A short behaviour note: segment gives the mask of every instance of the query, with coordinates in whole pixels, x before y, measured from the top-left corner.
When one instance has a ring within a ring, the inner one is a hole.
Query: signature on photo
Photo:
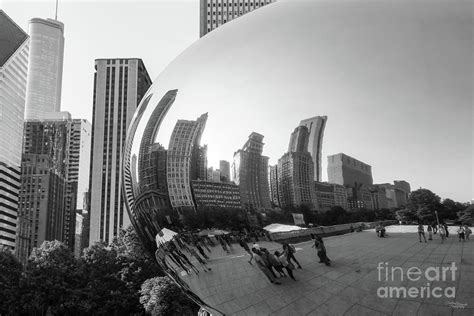
[[[463,309],[464,308],[469,304],[465,303],[462,303],[456,302],[450,301],[452,302],[446,302],[446,306],[447,305],[453,308],[459,308]]]

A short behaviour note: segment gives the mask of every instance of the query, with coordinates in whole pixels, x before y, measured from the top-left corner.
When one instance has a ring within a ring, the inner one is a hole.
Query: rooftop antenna
[[[58,0],[56,0],[56,5],[55,18],[56,22],[57,20],[57,16],[58,4]]]

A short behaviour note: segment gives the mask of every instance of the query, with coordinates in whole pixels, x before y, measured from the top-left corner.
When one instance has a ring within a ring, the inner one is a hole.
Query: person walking
[[[263,248],[262,250],[265,254],[268,259],[270,265],[269,268],[270,269],[274,268],[280,275],[280,277],[286,277],[286,276],[283,270],[283,267],[280,261],[276,258],[274,254],[270,253],[266,248]]]
[[[469,237],[472,232],[470,228],[469,228],[467,224],[464,225],[465,239],[466,241],[469,240]]]
[[[427,242],[424,231],[424,226],[420,223],[418,226],[418,230],[419,240],[420,244],[422,242],[421,238],[422,236],[424,240],[426,244],[426,242]]]
[[[261,255],[261,251],[255,248],[252,248],[252,252],[254,253],[254,259],[256,263],[258,268],[262,271],[272,284],[275,284],[280,285],[282,284],[278,281],[276,279],[268,268],[266,264]]]
[[[289,263],[284,254],[277,251],[275,251],[274,254],[281,264],[286,270],[289,276],[295,281],[297,281],[294,276],[293,274],[294,266],[293,264]]]
[[[429,237],[428,240],[432,240],[432,230],[433,230],[431,225],[427,225],[427,229]]]
[[[465,239],[465,232],[464,228],[461,224],[457,230],[459,241],[459,242],[463,241],[464,243]]]
[[[302,268],[300,264],[297,260],[294,255],[296,251],[296,249],[294,245],[289,244],[285,242],[284,244],[283,242],[283,250],[286,255],[288,262],[292,263],[291,262],[292,259],[297,265],[299,269],[303,269]]]
[[[240,246],[250,255],[250,260],[247,262],[250,264],[252,264],[253,256],[253,254],[250,249],[248,245],[243,237],[241,237],[239,241]]]

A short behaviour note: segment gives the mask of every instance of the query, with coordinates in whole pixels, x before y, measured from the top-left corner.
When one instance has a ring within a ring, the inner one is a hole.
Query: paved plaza
[[[296,257],[304,268],[294,270],[296,282],[287,277],[277,279],[283,284],[279,285],[271,284],[257,267],[248,263],[250,257],[238,244],[234,244],[230,257],[225,254],[220,247],[215,247],[210,262],[211,272],[182,277],[207,302],[227,314],[238,315],[415,315],[474,315],[474,238],[466,242],[459,242],[453,226],[449,229],[453,232],[443,245],[438,234],[433,236],[435,240],[420,243],[415,232],[398,233],[397,226],[387,228],[388,238],[378,238],[373,230],[325,238],[325,245],[332,265],[328,267],[319,263],[318,257],[311,241],[297,244]],[[412,288],[426,288],[422,295],[401,298],[379,297],[381,287]],[[406,271],[413,266],[423,272],[418,280],[412,281],[407,278]],[[281,249],[281,245],[273,242],[260,242],[260,247],[265,247],[271,251]],[[441,270],[445,266],[445,281],[433,271],[428,274],[429,282],[425,274],[426,269]],[[393,279],[385,274],[392,267],[398,267]],[[441,288],[434,294],[441,294],[440,298],[433,297],[432,289],[437,287]],[[447,268],[452,267],[453,261],[457,270],[453,272]],[[446,288],[452,288],[445,297]],[[378,266],[388,267],[382,271]],[[405,274],[401,280],[402,269]]]

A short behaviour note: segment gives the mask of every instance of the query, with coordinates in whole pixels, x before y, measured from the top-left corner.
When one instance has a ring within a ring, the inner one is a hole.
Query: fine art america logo
[[[429,267],[423,270],[418,267],[405,268],[397,266],[389,266],[387,262],[379,262],[377,269],[378,271],[378,281],[390,283],[391,282],[404,282],[405,280],[415,282],[419,281],[422,279],[427,281],[426,285],[420,287],[410,286],[409,282],[405,283],[409,286],[389,286],[379,287],[377,291],[378,297],[383,298],[455,298],[457,289],[453,286],[442,287],[443,283],[439,284],[442,286],[432,286],[433,282],[437,282],[456,281],[456,272],[458,269],[454,262],[449,266],[445,266],[441,267],[437,266]]]

